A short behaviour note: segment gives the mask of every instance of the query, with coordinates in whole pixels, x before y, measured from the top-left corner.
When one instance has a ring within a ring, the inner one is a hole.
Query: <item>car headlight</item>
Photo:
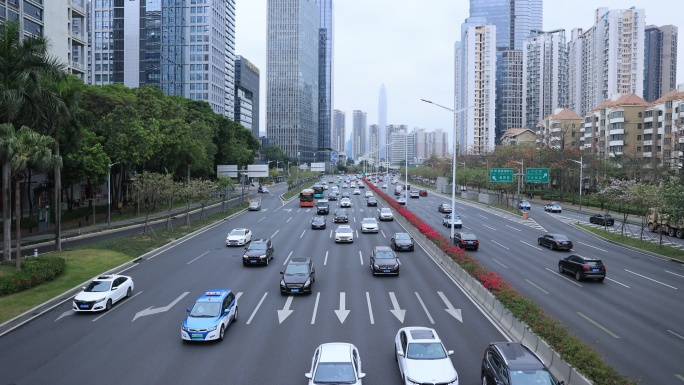
[[[104,301],[106,298],[106,297],[102,297],[102,298],[97,299],[92,302],[97,303]]]
[[[189,328],[185,326],[182,326],[181,330],[182,329],[184,331],[189,331]]]
[[[285,280],[281,280],[280,285],[282,287],[286,287],[286,285],[284,281]]]
[[[375,264],[373,264],[373,268],[375,269],[379,269],[379,265]]]
[[[311,282],[310,279],[306,279],[308,280],[304,283],[304,287],[306,287],[310,286]]]
[[[217,328],[218,327],[215,326],[207,328],[207,331],[215,331]]]

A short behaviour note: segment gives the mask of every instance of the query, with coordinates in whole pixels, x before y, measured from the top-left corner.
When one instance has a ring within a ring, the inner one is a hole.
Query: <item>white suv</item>
[[[386,220],[393,221],[393,214],[390,208],[382,208],[379,213],[379,219],[382,221]]]
[[[446,350],[434,329],[423,327],[406,327],[399,330],[395,338],[395,354],[401,376],[405,384],[418,384],[429,383],[453,385],[458,385],[458,375],[449,357],[454,352]]]
[[[353,241],[353,231],[349,225],[339,225],[335,233],[335,242],[338,243],[343,242],[347,242],[352,243]]]

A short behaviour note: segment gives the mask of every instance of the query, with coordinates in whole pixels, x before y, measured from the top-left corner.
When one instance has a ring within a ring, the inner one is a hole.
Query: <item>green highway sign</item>
[[[489,168],[489,181],[494,183],[501,182],[513,182],[514,168]]]
[[[527,168],[525,175],[525,183],[549,183],[549,168]]]

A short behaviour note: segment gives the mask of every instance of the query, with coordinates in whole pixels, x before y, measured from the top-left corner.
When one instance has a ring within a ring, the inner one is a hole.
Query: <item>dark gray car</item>
[[[280,290],[282,295],[293,294],[301,294],[306,293],[311,294],[312,290],[312,286],[315,281],[315,269],[311,259],[307,257],[296,257],[290,259],[286,265],[284,271],[281,271],[282,278],[280,284]]]
[[[268,265],[270,260],[274,258],[274,248],[270,239],[255,239],[245,248],[245,252],[243,256],[243,266],[252,265]]]

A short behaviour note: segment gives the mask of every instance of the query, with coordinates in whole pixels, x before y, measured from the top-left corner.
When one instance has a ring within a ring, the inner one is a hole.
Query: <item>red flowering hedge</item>
[[[10,294],[22,291],[38,285],[42,283],[53,279],[64,272],[66,262],[64,258],[49,256],[39,256],[26,258],[22,260],[22,270],[10,275],[4,275],[0,276],[0,295]]]
[[[486,288],[519,320],[525,323],[536,334],[545,341],[567,362],[576,368],[597,385],[632,385],[638,383],[619,373],[616,369],[605,363],[598,353],[590,346],[571,333],[567,328],[545,313],[538,305],[515,290],[497,274],[485,268],[476,260],[413,213],[372,184],[366,183],[371,189],[385,200],[388,204],[460,266]]]

